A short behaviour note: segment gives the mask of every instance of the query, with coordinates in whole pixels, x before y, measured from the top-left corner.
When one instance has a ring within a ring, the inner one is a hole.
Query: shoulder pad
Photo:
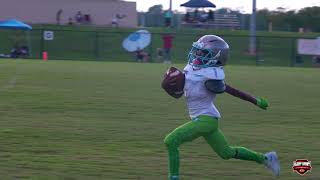
[[[223,67],[211,67],[207,68],[204,68],[203,71],[203,76],[204,76],[209,79],[220,80],[224,80],[225,76]]]
[[[185,66],[184,71],[187,75],[188,72],[194,74],[194,75],[204,77],[206,79],[223,80],[224,80],[225,76],[223,67],[213,67],[203,68],[195,70],[194,70],[192,66],[188,64],[188,65]]]

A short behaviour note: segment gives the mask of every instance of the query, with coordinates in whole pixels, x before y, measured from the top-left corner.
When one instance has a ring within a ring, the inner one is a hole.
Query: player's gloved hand
[[[268,101],[266,99],[262,98],[256,98],[257,102],[257,104],[256,105],[261,108],[265,110],[266,110],[269,105],[268,106]]]

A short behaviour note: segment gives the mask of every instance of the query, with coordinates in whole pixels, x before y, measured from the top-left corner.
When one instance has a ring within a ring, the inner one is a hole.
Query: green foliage
[[[269,23],[272,23],[273,30],[278,31],[298,32],[299,28],[303,28],[307,32],[320,32],[320,26],[318,22],[320,21],[320,6],[315,6],[313,7],[306,7],[299,10],[290,10],[280,7],[275,10],[261,9],[257,11],[257,29],[263,31],[268,31]],[[157,5],[150,7],[148,12],[145,13],[141,12],[139,13],[141,18],[143,15],[144,22],[143,24],[148,26],[155,27],[159,27],[164,25],[163,20],[163,9],[162,5]],[[244,14],[239,10],[235,10],[228,8],[220,8],[215,10],[216,13],[225,14],[232,14],[237,15],[240,21],[242,30],[249,30],[250,26],[250,18],[251,14]],[[180,13],[175,13],[174,18],[174,25],[177,25],[177,20],[182,17]],[[139,19],[141,25],[142,24],[141,19]]]
[[[155,5],[149,8],[148,13],[149,14],[162,14],[163,7],[160,3],[159,5]]]
[[[314,31],[320,32],[320,24],[315,22],[319,22],[320,20],[320,7],[315,6],[313,7],[308,7],[303,9],[298,12],[298,17],[302,23],[304,27],[309,28]]]
[[[308,7],[301,9],[298,11],[294,11],[292,10],[286,11],[286,9],[280,8],[274,11],[270,11],[266,9],[264,9],[257,11],[257,17],[261,19],[265,19],[264,23],[268,24],[266,23],[272,22],[274,29],[288,31],[294,31],[298,32],[299,28],[305,28],[307,32],[308,31],[320,32],[320,26],[318,22],[320,21],[320,7],[315,6],[313,7]]]
[[[117,63],[78,61],[53,61],[43,62],[39,60],[2,60],[0,62],[0,111],[1,115],[0,128],[0,169],[1,179],[40,179],[53,180],[58,179],[109,180],[128,179],[133,180],[142,179],[163,180],[167,178],[167,153],[163,140],[166,134],[179,125],[189,121],[184,100],[168,97],[160,87],[160,82],[167,65],[159,64]],[[244,146],[260,152],[275,150],[279,153],[281,164],[281,180],[301,180],[300,176],[292,171],[291,167],[294,160],[301,157],[311,159],[314,169],[320,165],[316,158],[320,156],[319,129],[319,101],[320,77],[319,69],[230,66],[226,66],[227,82],[254,95],[267,98],[270,106],[267,111],[225,94],[217,96],[216,103],[222,114],[221,127],[231,144]],[[264,167],[251,162],[235,160],[222,160],[213,152],[203,139],[199,139],[181,146],[181,173],[184,180],[207,180],[211,179],[232,180],[267,180],[272,179],[272,174]],[[318,179],[320,172],[315,170],[305,176],[310,179]],[[184,64],[173,64],[181,69]]]

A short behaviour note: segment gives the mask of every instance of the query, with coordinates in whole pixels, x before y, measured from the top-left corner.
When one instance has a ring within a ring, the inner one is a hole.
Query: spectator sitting
[[[191,17],[189,12],[186,12],[184,19],[185,22],[190,23],[191,21]]]
[[[14,46],[11,50],[10,55],[11,58],[18,58],[19,54],[19,50],[18,46]]]
[[[204,13],[203,12],[200,16],[199,21],[202,22],[206,22],[208,17],[208,14]]]
[[[0,58],[27,58],[29,55],[29,49],[28,47],[24,45],[24,46],[19,47],[19,45],[14,45],[14,46],[11,50],[9,54],[5,54],[1,53],[0,56]]]
[[[19,51],[19,57],[25,58],[29,56],[29,48],[26,46],[21,46],[20,50]]]
[[[74,23],[73,24],[73,19],[70,17],[68,20],[68,25],[73,25]]]
[[[318,55],[316,56],[314,56],[313,59],[313,64],[317,66],[320,66],[320,56]]]
[[[10,56],[8,57],[15,58],[25,58],[29,56],[29,48],[27,46],[23,46],[19,47],[20,46],[16,45],[11,49]]]
[[[137,62],[148,62],[149,58],[149,54],[141,49],[139,49],[134,52]]]
[[[162,48],[157,48],[157,60],[158,62],[162,62],[164,57],[164,53]]]

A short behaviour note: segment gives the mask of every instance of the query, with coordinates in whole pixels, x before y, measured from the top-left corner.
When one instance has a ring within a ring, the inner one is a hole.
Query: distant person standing
[[[119,20],[117,15],[114,15],[111,20],[111,26],[114,27],[119,27]]]
[[[209,10],[208,15],[208,20],[210,21],[214,21],[214,12],[211,10]]]
[[[81,11],[78,11],[75,17],[77,24],[82,24],[83,19],[83,15],[82,15]]]
[[[163,43],[164,63],[171,63],[171,50],[173,46],[173,43],[172,42],[174,38],[174,36],[169,33],[162,35]]]
[[[56,14],[56,21],[57,25],[60,25],[61,23],[61,17],[63,10],[61,9],[59,9]]]
[[[199,12],[197,8],[194,12],[193,17],[194,21],[198,21],[199,19]]]
[[[165,26],[167,27],[171,27],[172,12],[170,10],[166,10],[168,11],[165,11],[164,15],[165,21]]]

